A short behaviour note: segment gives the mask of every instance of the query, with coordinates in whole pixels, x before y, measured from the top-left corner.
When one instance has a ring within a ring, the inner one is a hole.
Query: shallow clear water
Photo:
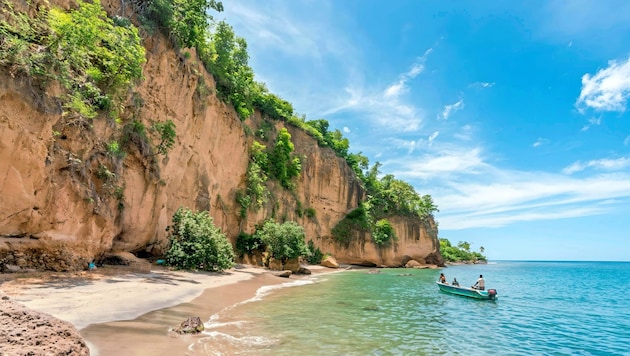
[[[372,275],[366,270],[352,271],[316,277],[309,281],[297,281],[262,289],[256,298],[213,315],[206,324],[206,335],[190,348],[192,354],[218,355],[222,354],[261,355],[473,355],[482,354],[517,355],[630,355],[630,263],[598,262],[498,262],[485,265],[454,266],[441,270],[383,269]],[[487,288],[497,288],[499,298],[497,302],[475,300],[441,293],[435,283],[441,271],[450,283],[455,276],[462,285],[472,285],[480,273],[484,275]]]

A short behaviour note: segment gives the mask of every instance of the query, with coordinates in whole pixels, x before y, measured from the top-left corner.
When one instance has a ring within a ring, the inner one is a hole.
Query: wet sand
[[[254,297],[260,287],[288,282],[295,279],[310,278],[309,276],[293,276],[289,279],[275,276],[271,271],[250,266],[241,266],[223,273],[183,272],[157,268],[148,273],[130,273],[122,269],[100,269],[94,272],[83,272],[71,274],[45,274],[6,276],[1,281],[0,288],[13,299],[32,309],[47,313],[72,323],[86,339],[93,355],[194,355],[187,347],[203,335],[178,335],[168,330],[177,326],[189,317],[199,316],[204,323],[210,316],[226,308]],[[340,271],[319,266],[307,266],[316,274]]]
[[[162,355],[196,355],[188,350],[189,346],[205,335],[179,335],[168,331],[172,327],[176,327],[189,317],[199,316],[204,323],[212,315],[221,311],[226,308],[254,297],[260,287],[287,282],[286,278],[277,277],[270,274],[259,274],[253,278],[233,284],[208,289],[200,296],[189,302],[147,313],[133,320],[125,321],[118,321],[92,325],[82,329],[81,333],[89,344],[93,355],[123,355],[127,356]]]

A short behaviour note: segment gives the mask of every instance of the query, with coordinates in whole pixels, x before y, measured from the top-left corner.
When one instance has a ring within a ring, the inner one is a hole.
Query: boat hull
[[[489,289],[485,291],[462,287],[458,287],[450,285],[437,282],[437,284],[441,292],[456,295],[482,300],[496,300],[498,297],[495,289]]]

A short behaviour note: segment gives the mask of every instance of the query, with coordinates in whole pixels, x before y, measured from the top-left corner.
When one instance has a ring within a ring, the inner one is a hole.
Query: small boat
[[[481,300],[495,300],[498,298],[496,289],[480,290],[476,289],[457,286],[436,282],[438,284],[440,291],[451,294],[463,296]]]

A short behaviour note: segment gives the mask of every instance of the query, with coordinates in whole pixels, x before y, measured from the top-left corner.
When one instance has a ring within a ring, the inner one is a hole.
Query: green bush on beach
[[[170,233],[170,247],[165,257],[167,265],[180,269],[214,271],[221,271],[233,267],[234,253],[231,244],[223,233],[213,224],[213,220],[207,211],[194,212],[187,208],[179,208],[173,216],[171,225],[167,229]]]
[[[270,220],[265,223],[262,228],[256,231],[254,235],[260,239],[267,247],[270,257],[280,260],[284,263],[286,260],[309,255],[309,252],[305,242],[305,235],[303,227],[294,222],[287,222],[280,224]]]

